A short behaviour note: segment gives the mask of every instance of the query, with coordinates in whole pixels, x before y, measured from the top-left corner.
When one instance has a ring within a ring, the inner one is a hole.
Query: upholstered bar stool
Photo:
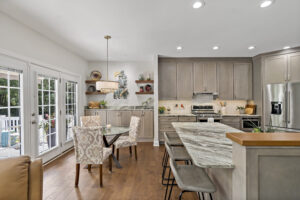
[[[170,146],[183,146],[183,144],[179,137],[177,133],[173,134],[164,132],[164,137],[165,143],[166,143]],[[168,159],[168,157],[166,149],[165,150],[164,155],[162,161],[162,166],[163,166],[166,159]]]
[[[203,168],[197,167],[193,165],[177,165],[175,161],[172,159],[170,159],[170,165],[174,178],[172,181],[168,199],[170,199],[172,193],[172,189],[174,185],[175,179],[177,184],[177,186],[183,191],[180,193],[179,200],[180,200],[185,192],[197,192],[200,199],[200,193],[202,194],[202,198],[205,200],[204,193],[208,193],[210,197],[211,200],[213,200],[212,195],[216,190],[215,186]],[[166,189],[165,196],[165,200],[168,192],[169,180]]]
[[[172,159],[176,161],[184,161],[186,165],[187,164],[191,163],[191,158],[186,150],[183,146],[171,146],[167,144],[169,143],[165,143],[165,147],[167,152],[167,157],[163,165],[162,180],[162,184],[165,185],[167,184],[163,182],[166,181],[167,181],[170,179],[165,177],[166,169],[169,168],[169,175],[170,173],[170,167],[168,164],[168,158],[169,156],[171,160]]]

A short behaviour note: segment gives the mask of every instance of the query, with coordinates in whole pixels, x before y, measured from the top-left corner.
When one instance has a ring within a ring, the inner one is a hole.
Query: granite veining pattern
[[[242,131],[220,123],[206,123],[184,122],[173,122],[172,124],[183,143],[187,151],[191,157],[195,165],[200,167],[207,168],[234,168],[232,160],[232,141],[226,137],[226,132],[234,132],[241,133]]]

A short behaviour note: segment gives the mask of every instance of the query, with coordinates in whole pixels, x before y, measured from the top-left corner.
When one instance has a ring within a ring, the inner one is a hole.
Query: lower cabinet
[[[100,115],[101,117],[101,125],[111,124],[113,126],[130,126],[131,115],[132,116],[136,116],[141,118],[141,124],[139,133],[138,138],[139,141],[153,141],[154,135],[154,117],[153,110],[111,110],[91,109],[86,109],[85,111],[85,115],[89,116],[94,115]]]
[[[176,131],[172,125],[172,122],[196,122],[196,116],[159,116],[159,139],[160,141],[164,141],[164,133],[176,134]]]
[[[223,116],[221,122],[222,123],[224,124],[240,130],[241,128],[241,118],[238,116]]]

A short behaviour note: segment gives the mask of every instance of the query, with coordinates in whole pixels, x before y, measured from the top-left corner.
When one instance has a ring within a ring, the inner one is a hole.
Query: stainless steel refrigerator
[[[265,105],[265,125],[276,128],[282,128],[287,129],[300,130],[300,82],[292,82],[284,84],[269,84],[266,86]]]

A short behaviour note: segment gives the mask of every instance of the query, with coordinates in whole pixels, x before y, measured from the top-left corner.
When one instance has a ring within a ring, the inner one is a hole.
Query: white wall
[[[136,95],[135,92],[139,91],[139,86],[135,82],[138,78],[141,73],[145,75],[150,74],[151,79],[153,79],[153,61],[131,61],[129,62],[109,62],[109,69],[108,67],[109,75],[108,73],[109,80],[118,80],[114,76],[114,72],[118,72],[123,70],[127,76],[127,83],[129,94],[127,99],[114,99],[112,93],[105,95],[91,95],[87,97],[87,101],[99,101],[103,99],[107,101],[109,106],[132,106],[141,105],[141,103],[149,98],[149,97],[154,98],[153,95]],[[89,68],[88,72],[85,77],[90,80],[90,72],[94,70],[99,70],[102,74],[102,79],[106,80],[107,73],[106,62],[89,62]]]
[[[55,68],[61,71],[72,73],[80,77],[80,82],[83,83],[88,65],[87,61],[60,46],[60,45],[53,42],[37,32],[11,18],[0,11],[0,53],[14,57],[20,59],[24,61],[33,63],[51,68]],[[80,95],[81,99],[81,105],[79,105],[81,115],[83,111],[83,107],[86,103],[86,99],[85,95]]]

